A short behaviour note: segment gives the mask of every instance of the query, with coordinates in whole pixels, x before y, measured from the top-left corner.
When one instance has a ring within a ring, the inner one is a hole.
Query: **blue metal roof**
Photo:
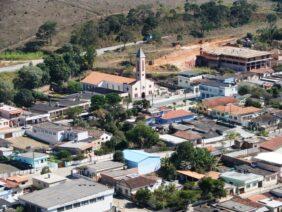
[[[124,159],[130,161],[136,162],[137,163],[151,157],[152,158],[159,158],[159,156],[156,156],[145,152],[140,150],[133,150],[125,149],[127,150],[123,150]]]

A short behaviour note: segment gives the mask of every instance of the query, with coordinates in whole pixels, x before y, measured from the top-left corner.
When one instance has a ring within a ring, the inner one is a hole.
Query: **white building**
[[[9,120],[4,118],[1,118],[0,116],[0,129],[7,128],[9,127]]]
[[[26,211],[35,212],[35,211],[54,212],[58,211],[79,212],[96,212],[109,211],[112,207],[114,189],[105,186],[96,182],[84,179],[74,179],[65,183],[30,193],[19,197],[20,203],[25,206]]]
[[[101,87],[109,89],[126,93],[133,99],[138,99],[147,96],[152,96],[154,93],[154,82],[150,80],[146,79],[146,75],[145,60],[146,57],[144,53],[141,48],[140,48],[137,54],[136,77],[132,78],[123,77],[94,71],[81,81],[83,85],[84,90],[92,91],[97,87]]]
[[[88,132],[86,131],[75,130],[69,127],[68,127],[50,122],[45,122],[33,126],[31,130],[27,130],[26,133],[30,136],[50,144],[55,144],[59,143],[63,141],[78,141],[83,140],[88,138]]]
[[[32,177],[32,182],[33,186],[40,189],[56,186],[66,182],[67,179],[63,177],[50,173],[45,174]]]
[[[179,87],[192,90],[195,94],[198,94],[199,92],[199,84],[200,80],[202,80],[204,75],[199,72],[191,71],[182,71],[184,72],[180,72],[177,77],[178,79],[178,85]]]

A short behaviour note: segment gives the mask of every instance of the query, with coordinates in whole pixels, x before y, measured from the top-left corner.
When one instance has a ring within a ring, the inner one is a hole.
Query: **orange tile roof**
[[[177,173],[179,173],[195,179],[199,180],[205,177],[209,177],[213,179],[218,179],[220,175],[220,173],[218,172],[212,171],[208,172],[205,174],[201,174],[193,171],[187,170],[177,170]]]
[[[282,147],[282,136],[277,136],[279,137],[276,137],[265,142],[260,145],[260,148],[268,151],[274,151]]]
[[[264,199],[268,198],[268,196],[264,194],[256,194],[258,195],[254,195],[247,198],[252,201],[257,202]]]
[[[27,176],[15,175],[17,176],[12,176],[6,179],[9,181],[16,182],[17,183],[21,183],[29,181],[28,180]]]
[[[227,97],[218,97],[206,99],[205,98],[202,102],[202,104],[207,107],[215,107],[221,105],[226,105],[230,103],[236,103],[238,100],[233,97],[229,97],[225,96]]]
[[[92,84],[96,85],[103,81],[105,81],[117,83],[124,84],[128,84],[132,83],[136,81],[136,79],[132,78],[130,78],[114,75],[104,73],[93,71],[85,78],[80,82],[85,83]]]
[[[174,133],[174,136],[188,140],[188,141],[191,140],[201,139],[203,137],[199,135],[199,134],[186,131],[176,131],[178,132]]]
[[[180,109],[182,110],[177,110],[169,111],[162,116],[162,119],[170,119],[182,117],[190,115],[194,114],[193,113],[189,111],[184,110]]]
[[[242,107],[231,104],[229,104],[225,106],[220,105],[213,108],[213,110],[221,112],[231,113],[229,114],[233,115],[242,115],[256,113],[262,110],[260,108],[252,107]]]

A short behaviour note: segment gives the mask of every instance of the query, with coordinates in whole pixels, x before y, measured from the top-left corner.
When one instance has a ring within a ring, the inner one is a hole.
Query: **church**
[[[91,91],[98,87],[104,88],[117,91],[120,91],[128,94],[131,99],[138,99],[146,97],[151,97],[154,92],[154,82],[150,80],[146,79],[146,66],[145,68],[146,57],[141,47],[136,54],[137,59],[136,66],[136,74],[135,78],[130,78],[114,75],[93,71],[85,78],[81,81],[84,90]]]

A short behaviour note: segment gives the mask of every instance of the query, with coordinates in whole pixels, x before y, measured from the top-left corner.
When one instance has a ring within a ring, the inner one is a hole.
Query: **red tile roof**
[[[170,111],[166,113],[162,116],[162,119],[170,119],[183,117],[188,116],[193,114],[192,112],[184,110],[180,109],[182,110],[176,110]]]
[[[147,177],[141,176],[133,178],[126,180],[122,180],[129,188],[134,189],[143,187],[153,185],[156,183],[156,180],[151,179]]]
[[[196,133],[194,133],[187,131],[176,131],[178,132],[174,133],[174,136],[188,140],[188,141],[200,139],[202,138],[202,136]]]
[[[215,107],[221,105],[226,105],[230,103],[236,103],[238,100],[233,97],[212,97],[214,98],[209,98],[202,101],[202,104],[207,107],[212,108],[210,107]]]
[[[282,147],[282,136],[277,136],[279,137],[276,137],[265,142],[260,145],[260,148],[268,151],[274,151]]]
[[[104,73],[93,71],[85,78],[81,81],[83,83],[92,84],[96,85],[104,81],[117,83],[124,84],[128,84],[132,83],[136,81],[136,79],[132,78],[130,78],[114,75]]]
[[[259,208],[263,207],[263,205],[259,203],[252,201],[248,199],[244,199],[239,197],[235,197],[231,199],[232,201],[237,202],[244,205],[250,206],[255,208]]]

